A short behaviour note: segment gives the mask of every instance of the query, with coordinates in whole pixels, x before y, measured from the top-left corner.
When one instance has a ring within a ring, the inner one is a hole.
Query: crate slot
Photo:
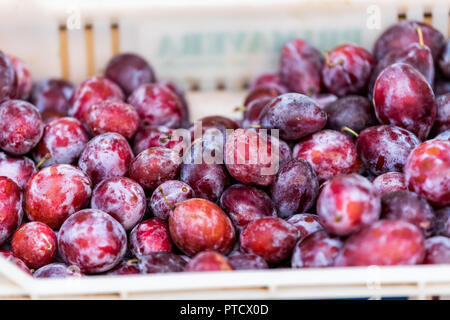
[[[111,44],[112,54],[113,56],[116,55],[120,52],[120,35],[119,24],[117,23],[112,23],[110,29],[111,27]]]
[[[59,27],[59,33],[58,31],[59,39],[59,54],[61,69],[61,77],[65,79],[69,79],[70,77],[69,53],[68,44],[67,34],[67,30],[66,26],[62,25],[60,26]]]
[[[423,13],[423,21],[428,24],[431,25],[433,25],[433,17],[432,12],[427,11]]]
[[[407,19],[407,15],[406,12],[402,11],[400,12],[399,12],[397,16],[397,20],[400,22],[401,21],[403,21]]]
[[[84,29],[85,33],[86,58],[87,76],[91,76],[95,74],[95,51],[94,44],[93,27],[91,24],[87,24]]]

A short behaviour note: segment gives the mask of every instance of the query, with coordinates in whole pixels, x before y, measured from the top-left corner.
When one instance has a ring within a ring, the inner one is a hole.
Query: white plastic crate
[[[175,81],[186,89],[193,121],[206,115],[219,114],[235,117],[234,107],[242,103],[246,86],[251,78],[263,71],[277,69],[280,46],[293,37],[303,37],[321,50],[331,49],[340,42],[354,42],[371,49],[375,38],[392,23],[402,19],[424,20],[449,37],[449,1],[358,0],[277,0],[180,1],[108,0],[73,1],[53,0],[0,0],[0,49],[18,56],[29,64],[35,79],[60,76],[78,82],[93,74],[100,74],[109,59],[118,52],[137,52],[149,60],[161,78]],[[0,259],[0,298],[129,298],[184,299],[308,298],[395,297],[428,298],[435,295],[450,296],[450,265],[394,267],[341,268],[164,274],[114,277],[96,276],[83,279],[34,279],[5,260]]]

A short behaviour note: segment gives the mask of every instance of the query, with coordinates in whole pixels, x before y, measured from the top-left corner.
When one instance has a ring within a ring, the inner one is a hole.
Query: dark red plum
[[[91,208],[101,210],[113,216],[116,220],[120,222],[126,231],[130,231],[143,217],[146,209],[146,198],[143,188],[136,182],[130,178],[122,177],[115,177],[101,181],[95,188],[92,194],[91,201]]]
[[[375,188],[381,196],[388,193],[396,191],[405,190],[407,189],[405,183],[405,178],[403,173],[397,172],[389,172],[382,174],[375,178],[372,182]]]
[[[435,211],[436,220],[435,227],[435,234],[438,235],[442,235],[448,237],[450,237],[450,207],[445,207]]]
[[[315,173],[309,163],[301,159],[292,159],[281,166],[274,180],[271,190],[271,195],[278,212],[278,215],[282,218],[287,218],[297,213],[301,213],[310,209],[313,205],[319,193],[319,182]]]
[[[378,220],[381,210],[381,204],[380,197],[370,181],[363,177],[357,174],[352,174],[348,175],[342,175],[334,178],[324,185],[321,190],[317,203],[317,212],[321,219],[323,226],[330,232],[339,235],[347,235],[355,232],[367,225],[369,225]]]
[[[424,264],[450,264],[450,238],[441,236],[437,236],[426,239],[425,242],[426,253],[425,255]]]
[[[319,94],[316,94],[311,96],[312,99],[315,100],[319,107],[323,109],[328,105],[338,100],[338,97],[335,95],[331,93],[323,93]]]
[[[192,141],[194,141],[201,138],[204,142],[211,140],[212,137],[220,132],[225,138],[227,128],[228,129],[237,130],[240,126],[236,121],[224,116],[208,116],[197,120],[194,124],[189,127],[190,132]],[[201,124],[201,131],[199,130]]]
[[[215,202],[219,199],[226,187],[230,185],[231,179],[224,165],[220,164],[212,164],[202,163],[198,164],[194,163],[184,163],[181,165],[180,176],[180,180],[191,186],[196,196],[202,198]]]
[[[120,176],[124,176],[128,171],[134,156],[130,146],[125,138],[119,134],[110,132],[109,132],[96,136],[87,143],[80,156],[78,161],[78,165],[90,178],[94,185],[105,179]]]
[[[250,90],[256,88],[256,87],[267,86],[278,86],[285,89],[285,92],[289,91],[288,90],[283,82],[281,78],[281,76],[279,72],[266,72],[261,74],[260,74],[252,80],[249,86]]]
[[[119,86],[106,78],[99,76],[94,76],[86,80],[79,85],[73,94],[71,100],[72,102],[67,114],[76,118],[82,122],[84,122],[86,113],[90,106],[96,103],[106,100],[124,101],[124,95]]]
[[[68,216],[83,208],[87,205],[91,195],[91,184],[89,178],[80,170],[73,166],[64,164],[48,166],[41,170],[32,177],[28,182],[25,188],[24,206],[27,216],[30,221],[39,221],[44,223],[54,229],[58,229]]]
[[[176,178],[180,169],[181,159],[178,154],[178,153],[171,149],[158,147],[152,147],[141,152],[131,163],[129,171],[129,176],[140,184],[146,191],[151,192],[162,183],[168,180],[172,180]]]
[[[294,39],[287,43],[282,47],[280,59],[280,73],[282,81],[291,91],[310,95],[319,93],[321,90],[321,73],[320,71],[324,60],[322,55],[319,51],[302,39]]]
[[[301,214],[296,214],[290,217],[287,221],[296,227],[300,233],[299,241],[300,241],[316,231],[325,230],[321,223],[318,215],[306,213],[299,213]]]
[[[132,260],[124,260],[119,264],[105,274],[115,276],[126,275],[132,275],[141,274],[141,271],[140,271],[137,263]]]
[[[246,107],[251,103],[258,100],[263,99],[272,99],[287,92],[282,89],[281,89],[277,86],[271,85],[267,85],[265,86],[259,86],[254,88],[250,90],[244,100],[244,106]]]
[[[160,84],[143,84],[134,90],[128,98],[128,103],[135,107],[141,121],[141,127],[150,126],[156,126],[163,125],[168,127],[177,128],[181,126],[183,118],[183,108],[176,94],[165,86]]]
[[[134,107],[121,101],[106,100],[90,105],[87,110],[84,121],[92,134],[97,135],[109,132],[116,132],[128,139],[132,139],[138,130],[139,128],[139,116]]]
[[[412,151],[408,158],[404,167],[405,182],[409,190],[413,191],[426,199],[433,205],[442,206],[450,205],[450,141],[446,140],[430,140],[421,144]]]
[[[445,45],[445,46],[442,52],[438,63],[439,63],[440,70],[443,75],[445,75],[445,77],[450,78],[450,40],[448,39],[447,38]]]
[[[18,228],[22,222],[23,214],[22,204],[23,196],[20,188],[14,181],[9,178],[0,175],[0,245],[4,243],[14,232]]]
[[[56,255],[57,247],[57,239],[55,234],[52,229],[45,224],[40,222],[28,222],[21,226],[14,234],[11,241],[11,246],[13,255],[25,262],[26,265],[30,268],[39,268],[50,263]]]
[[[127,95],[131,94],[136,88],[143,84],[155,82],[156,78],[153,69],[145,59],[140,56],[133,53],[123,53],[115,56],[107,64],[105,72],[105,77],[113,81],[120,86],[124,93]]]
[[[241,228],[245,227],[249,222],[267,216],[277,216],[277,212],[271,198],[263,191],[254,187],[248,186],[241,184],[235,184],[224,191],[220,199],[220,206],[230,217],[236,227]]]
[[[224,161],[229,173],[237,180],[243,183],[248,184],[262,186],[268,186],[273,182],[274,176],[278,169],[280,162],[280,151],[279,145],[275,139],[270,139],[269,135],[249,129],[237,129],[227,136],[225,147],[225,152]]]
[[[435,215],[433,210],[426,200],[420,197],[416,194],[409,191],[404,190],[400,191],[397,191],[386,194],[382,197],[382,218],[392,220],[403,220],[412,223],[422,231],[426,237],[432,235],[435,227]]]
[[[448,80],[440,79],[436,78],[434,89],[434,92],[436,96],[442,95],[448,93],[450,93],[450,80]]]
[[[342,241],[337,236],[328,235],[326,231],[318,231],[297,242],[292,254],[291,263],[292,268],[306,268],[329,267],[333,266],[340,250],[343,245]]]
[[[398,51],[402,50],[410,45],[419,41],[419,36],[417,30],[418,26],[420,28],[423,35],[423,41],[425,45],[429,47],[432,53],[434,61],[438,61],[442,49],[444,45],[444,36],[437,30],[430,25],[421,22],[413,21],[402,21],[393,25],[385,31],[383,33],[377,40],[374,45],[373,52],[374,57],[378,61],[391,51]]]
[[[182,114],[182,121],[181,126],[182,128],[186,128],[189,126],[190,122],[190,114],[189,105],[185,95],[185,93],[178,85],[173,82],[170,81],[160,80],[159,83],[164,86],[165,86],[170,90],[175,93],[178,98],[180,102]]]
[[[251,222],[247,225],[240,235],[240,246],[244,252],[254,254],[260,256],[269,263],[274,264],[279,263],[288,258],[299,236],[299,232],[294,226],[282,219],[275,217],[265,217]]]
[[[194,198],[183,201],[176,205],[174,210],[169,217],[169,227],[171,238],[180,250],[189,256],[193,256],[202,251],[207,250],[213,250],[225,254],[231,251],[235,242],[235,231],[231,221],[222,209],[212,202],[204,199]]]
[[[126,233],[121,224],[105,212],[94,209],[85,209],[74,214],[67,219],[62,226],[58,234],[58,245],[59,251],[66,263],[78,266],[82,272],[91,273],[98,273],[108,271],[117,265],[122,259],[125,254],[127,246],[127,238]]]
[[[321,183],[334,177],[340,174],[359,173],[362,166],[356,150],[355,144],[351,138],[345,134],[332,130],[322,130],[302,140],[295,145],[293,153],[294,158],[299,158],[307,161],[311,166],[317,175],[317,177]]]
[[[326,112],[322,110],[314,100],[304,95],[295,93],[288,93],[279,96],[273,99],[268,103],[259,116],[259,120],[262,127],[268,129],[279,129],[281,138],[285,140],[296,140],[318,131],[322,129],[325,125],[327,120]]]
[[[425,255],[424,237],[421,231],[415,226],[405,221],[397,220],[380,220],[362,229],[349,237],[346,241],[335,262],[335,266],[360,266],[383,265],[413,265],[422,263]]]
[[[63,263],[51,263],[36,270],[33,274],[33,278],[56,278],[79,277],[83,277],[85,274],[81,273],[78,267],[73,265],[69,266]]]
[[[434,122],[437,111],[435,97],[431,87],[422,74],[413,67],[407,64],[401,63],[396,63],[385,68],[380,74],[375,83],[373,94],[373,101],[377,118],[383,124],[393,124],[404,128],[412,132],[421,140],[425,140]]]
[[[164,273],[177,272],[181,272],[185,269],[186,261],[180,256],[170,252],[154,252],[147,255],[140,257],[138,265],[139,269],[143,274]]]
[[[237,254],[233,254],[228,257],[228,261],[234,270],[251,270],[268,269],[269,267],[266,261],[262,258],[256,255],[252,254],[239,253]]]
[[[33,83],[31,72],[27,64],[22,60],[16,57],[9,54],[7,55],[11,62],[15,71],[16,76],[17,80],[17,84],[15,96],[16,99],[27,100],[29,97],[32,89]]]
[[[0,152],[0,176],[5,176],[9,178],[15,182],[23,190],[27,182],[31,177],[37,171],[34,162],[30,159],[24,156],[18,157],[14,157],[10,156],[3,152]]]
[[[433,136],[437,135],[445,131],[450,130],[450,93],[448,93],[443,95],[437,96],[436,100],[437,108],[437,113],[435,121],[433,126],[432,131]]]
[[[359,46],[350,44],[345,44],[337,47],[327,54],[326,61],[322,67],[322,77],[324,85],[328,90],[330,92],[340,97],[341,97],[351,94],[362,94],[366,92],[371,73],[375,65],[375,61],[371,54],[365,49]]]
[[[168,180],[163,183],[156,188],[148,201],[148,205],[154,215],[159,218],[163,220],[167,220],[174,206],[178,203],[191,198],[195,197],[195,192],[188,184],[181,181],[175,180]]]
[[[44,133],[41,140],[33,151],[33,157],[36,163],[41,163],[40,168],[56,164],[72,164],[76,162],[89,140],[89,135],[85,130],[81,122],[74,118],[68,117],[63,117],[47,124],[44,129]]]
[[[34,84],[31,94],[30,100],[38,109],[41,113],[50,112],[54,112],[63,116],[67,115],[71,104],[71,99],[75,89],[75,85],[67,80],[52,78],[39,81]]]
[[[377,64],[372,73],[369,85],[369,95],[373,96],[373,87],[380,73],[387,67],[395,63],[406,63],[417,69],[431,86],[434,84],[435,70],[433,58],[430,49],[425,45],[418,43],[414,43],[400,50],[393,50],[386,54]]]
[[[139,257],[143,255],[147,255],[154,252],[168,252],[172,251],[172,245],[167,222],[155,217],[138,224],[131,232],[129,237],[130,245],[130,249],[134,256]]]
[[[10,59],[0,50],[0,103],[6,100],[15,98],[17,87],[17,80],[15,70],[13,65]]]
[[[17,100],[9,100],[0,104],[0,147],[5,151],[14,155],[22,155],[27,153],[30,151],[37,145],[43,134],[44,126],[39,113],[35,106],[25,101]]]
[[[10,262],[14,264],[19,268],[25,272],[30,275],[32,274],[30,270],[24,262],[20,259],[14,256],[12,252],[7,250],[0,250],[0,256]]]
[[[158,126],[154,127],[148,127],[140,129],[137,133],[134,139],[133,150],[136,155],[149,148],[154,147],[162,147],[172,149],[180,153],[180,156],[185,147],[184,143],[179,139],[182,137],[178,137],[175,129],[163,126]]]
[[[261,113],[264,108],[271,100],[271,98],[262,98],[254,100],[247,105],[245,110],[243,114],[242,128],[249,128],[253,126],[259,126],[260,124],[259,117]]]
[[[367,128],[360,133],[356,141],[356,145],[359,156],[366,168],[373,174],[378,175],[389,172],[401,172],[408,156],[414,148],[420,144],[420,140],[412,133],[405,129],[392,125],[382,125]]]
[[[377,121],[372,104],[366,97],[354,95],[349,95],[327,105],[324,109],[326,111],[328,118],[326,128],[332,129],[340,132],[344,127],[347,127],[358,133],[362,130],[366,128],[377,124]]]
[[[204,251],[199,253],[190,260],[186,265],[184,272],[198,272],[219,271],[229,271],[234,270],[226,257],[219,253],[214,251]]]

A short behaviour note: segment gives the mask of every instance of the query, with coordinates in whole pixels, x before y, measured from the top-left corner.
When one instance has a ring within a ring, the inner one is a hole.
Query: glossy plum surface
[[[123,53],[115,56],[107,64],[105,72],[105,77],[119,85],[125,94],[128,95],[132,93],[136,88],[143,84],[155,82],[155,75],[152,68],[145,59],[138,55],[131,53]]]
[[[35,165],[33,161],[27,157],[23,156],[17,157],[10,156],[4,152],[0,152],[0,176],[5,176],[11,179],[22,189],[24,188],[27,182],[36,171]]]
[[[33,86],[30,98],[31,103],[35,105],[41,113],[50,112],[54,112],[63,116],[67,115],[71,104],[71,99],[75,89],[74,84],[66,80],[53,78],[37,81]]]
[[[356,147],[354,142],[350,137],[343,133],[336,131],[327,129],[318,132],[302,140],[295,145],[293,152],[295,158],[303,159],[309,163],[314,170],[320,182],[328,180],[340,174],[360,173],[362,167],[361,162],[358,156]]]
[[[101,210],[109,214],[122,224],[122,225],[126,231],[130,231],[143,217],[146,209],[146,199],[144,189],[135,181],[126,177],[114,177],[109,179],[104,180],[97,185],[93,191],[90,204],[91,204],[91,208]]]
[[[181,181],[175,180],[168,180],[163,183],[156,188],[153,192],[148,202],[148,205],[154,215],[159,218],[163,220],[167,220],[174,206],[178,203],[183,201],[194,197],[195,193],[193,189],[187,184]]]
[[[374,85],[373,96],[373,101],[376,115],[379,121],[384,124],[393,124],[404,128],[415,134],[419,139],[424,140],[429,133],[435,119],[437,111],[435,97],[431,87],[424,77],[414,68],[408,64],[400,63],[396,63],[385,68],[380,74]]]
[[[371,73],[375,65],[375,61],[371,54],[365,49],[356,45],[350,44],[344,44],[335,48],[330,52],[329,52],[327,61],[323,64],[321,72],[324,85],[328,90],[330,92],[340,97],[341,97],[351,94],[358,94],[366,92]]]
[[[124,256],[127,245],[127,238],[126,233],[121,224],[105,212],[94,209],[87,209],[77,212],[64,222],[58,234],[58,246],[61,255],[68,264],[72,264],[78,266],[82,272],[91,273],[98,273],[110,270],[118,264]]]
[[[445,206],[450,204],[450,175],[448,174],[450,171],[450,140],[430,140],[421,144],[412,151],[407,160],[404,168],[405,178],[405,182],[409,190],[413,191],[426,199],[432,204],[440,206]]]
[[[282,219],[275,217],[267,217],[255,220],[249,223],[240,235],[240,245],[244,252],[258,255],[271,264],[279,263],[288,258],[299,236],[299,231],[294,226]]]
[[[296,213],[304,212],[312,207],[319,193],[319,182],[315,173],[310,165],[305,160],[299,159],[294,159],[287,162],[281,166],[275,178],[271,188],[271,195],[279,216],[282,218],[287,218]]]
[[[83,208],[87,205],[92,192],[90,179],[79,169],[73,166],[64,164],[48,166],[41,170],[30,179],[25,187],[24,206],[25,211],[29,220],[42,222],[54,229],[58,229],[68,216]]]
[[[422,231],[426,237],[430,236],[434,231],[435,227],[435,214],[432,208],[425,199],[422,198],[413,192],[404,190],[400,191],[397,191],[386,194],[382,197],[382,219],[399,220],[403,220],[412,223]]]
[[[9,178],[0,175],[0,244],[3,244],[13,233],[20,225],[22,221],[23,215],[22,203],[23,199],[22,191],[19,187],[14,181]]]
[[[235,184],[226,189],[222,194],[220,201],[220,206],[230,217],[236,227],[239,228],[245,227],[249,222],[267,216],[277,216],[277,212],[273,202],[269,196],[263,191],[254,187],[248,186],[241,184]]]
[[[393,25],[383,32],[383,33],[377,40],[374,45],[373,50],[374,57],[378,61],[391,51],[397,50],[398,51],[403,49],[414,43],[418,43],[419,39],[417,29],[419,26],[422,32],[424,44],[430,48],[435,61],[437,61],[444,44],[444,36],[437,30],[431,26],[425,23],[414,21],[402,21]]]
[[[120,176],[124,176],[128,171],[134,157],[132,150],[126,139],[118,133],[108,132],[95,137],[88,142],[84,148],[79,158],[78,163],[79,168],[88,175],[94,185],[105,179]]]
[[[152,191],[161,184],[166,181],[175,179],[179,173],[181,160],[177,152],[167,148],[157,147],[152,147],[141,152],[130,164],[129,176],[138,182],[145,190],[150,192]]]
[[[52,229],[45,224],[40,222],[28,222],[21,226],[14,234],[11,241],[12,253],[18,258],[25,262],[26,265],[30,268],[39,268],[51,262],[56,255],[57,247],[57,239],[55,234]]]
[[[235,231],[231,221],[222,209],[212,202],[204,199],[193,198],[184,201],[176,205],[175,209],[169,218],[169,227],[171,238],[179,249],[189,256],[193,256],[202,251],[207,250],[213,250],[225,254],[231,251],[235,241]]]
[[[348,127],[357,133],[366,128],[377,124],[377,121],[372,104],[366,97],[355,95],[350,95],[341,98],[336,101],[330,103],[324,107],[328,117],[326,128],[332,129],[340,132],[344,127]]]
[[[268,129],[280,129],[280,138],[287,140],[296,140],[318,131],[322,129],[325,125],[327,120],[326,112],[322,110],[314,100],[304,95],[296,93],[288,93],[279,96],[271,100],[260,113],[259,120],[262,127]]]
[[[138,224],[131,232],[129,237],[130,249],[134,256],[139,257],[143,255],[147,255],[154,252],[172,252],[172,243],[170,237],[169,230],[167,222],[155,217],[144,221]]]
[[[317,203],[317,212],[321,219],[323,226],[330,232],[339,235],[348,235],[378,220],[381,210],[381,203],[379,195],[369,180],[357,174],[352,174],[338,176],[331,180],[322,187]]]
[[[63,117],[50,122],[45,126],[43,135],[41,140],[32,152],[34,160],[38,163],[44,161],[40,166],[41,168],[56,164],[74,164],[78,159],[81,153],[89,140],[89,135],[85,130],[81,122],[74,118],[70,117]]]
[[[407,222],[399,220],[380,220],[362,229],[349,237],[346,241],[335,262],[336,266],[359,266],[382,265],[410,265],[422,263],[425,253],[424,237],[421,231],[413,225]]]
[[[91,105],[87,109],[85,117],[85,122],[90,131],[94,136],[108,132],[116,132],[128,139],[132,139],[138,130],[139,128],[139,115],[133,106],[120,101],[105,100]]]
[[[284,45],[281,50],[280,63],[280,76],[282,80],[292,91],[309,95],[319,93],[321,90],[321,72],[320,72],[324,59],[322,54],[316,49],[305,41],[298,39],[294,39]]]
[[[393,125],[382,125],[367,128],[360,133],[356,141],[356,147],[361,160],[369,171],[376,175],[378,175],[389,172],[401,172],[408,156],[414,148],[420,144],[420,141],[414,134],[407,130]]]

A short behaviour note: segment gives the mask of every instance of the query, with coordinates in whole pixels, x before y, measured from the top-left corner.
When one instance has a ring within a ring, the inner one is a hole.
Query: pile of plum
[[[121,54],[110,60],[103,76],[93,76],[77,86],[63,79],[48,79],[33,83],[28,67],[21,60],[0,52],[0,233],[1,255],[35,277],[64,277],[103,274],[113,275],[195,271],[385,265],[440,264],[450,262],[450,41],[430,25],[404,20],[387,29],[375,43],[372,53],[354,44],[341,45],[323,54],[302,39],[294,39],[282,47],[279,71],[262,74],[252,82],[242,107],[244,117],[239,120],[218,116],[205,117],[195,124],[190,123],[188,108],[183,92],[173,83],[157,79],[149,63],[136,54]],[[194,149],[221,159],[216,161],[197,160]],[[188,132],[189,146],[179,137],[179,127]],[[200,123],[201,138],[194,136]]]

